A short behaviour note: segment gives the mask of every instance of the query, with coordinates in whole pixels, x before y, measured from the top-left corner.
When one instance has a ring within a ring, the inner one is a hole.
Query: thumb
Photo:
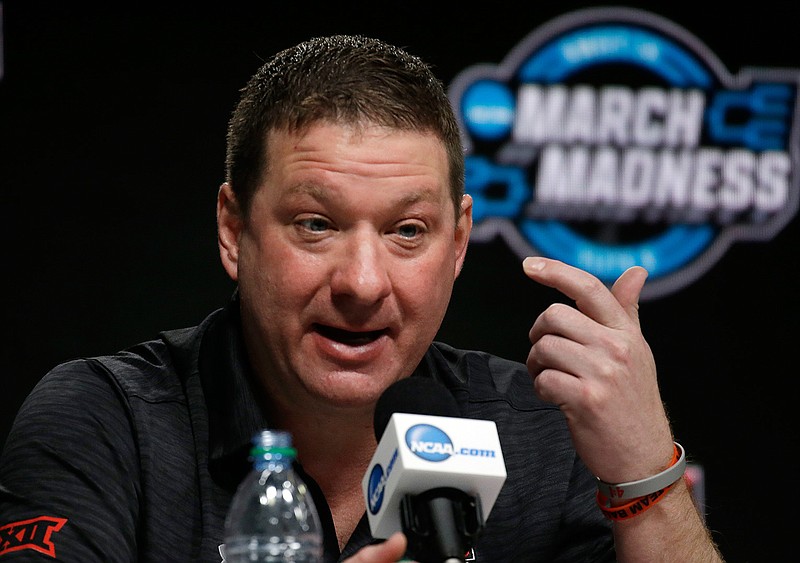
[[[345,563],[390,563],[400,561],[410,561],[403,558],[407,545],[407,541],[405,535],[400,532],[396,532],[385,541],[373,544],[363,548],[352,557],[345,560]]]
[[[631,319],[639,323],[639,318],[638,311],[640,295],[649,271],[639,266],[632,266],[622,273],[613,285],[611,291],[615,298],[625,310]]]

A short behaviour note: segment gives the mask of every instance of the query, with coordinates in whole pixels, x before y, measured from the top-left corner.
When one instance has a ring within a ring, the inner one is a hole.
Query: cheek
[[[309,273],[314,270],[275,237],[263,236],[259,239],[243,238],[240,254],[239,273],[239,284],[241,291],[256,303],[263,309],[276,309],[290,307],[307,288],[310,282]]]
[[[454,264],[452,260],[443,258],[436,260],[428,260],[413,267],[406,280],[395,286],[406,288],[403,294],[403,301],[409,306],[413,308],[421,324],[433,324],[438,331],[438,326],[447,308],[451,296],[454,277]]]

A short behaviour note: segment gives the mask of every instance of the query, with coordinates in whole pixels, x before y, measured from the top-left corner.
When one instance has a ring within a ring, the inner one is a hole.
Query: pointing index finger
[[[527,276],[540,284],[556,289],[574,301],[577,308],[586,315],[602,325],[613,327],[622,326],[630,321],[629,316],[605,284],[590,273],[557,260],[540,257],[526,257],[523,262],[523,269]]]

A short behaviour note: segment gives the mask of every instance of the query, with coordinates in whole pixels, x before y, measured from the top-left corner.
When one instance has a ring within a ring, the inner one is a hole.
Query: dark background
[[[145,7],[135,2],[112,9],[107,4],[7,0],[4,4],[4,75],[0,84],[0,174],[4,269],[2,358],[4,367],[0,379],[0,445],[4,442],[15,413],[28,391],[49,368],[69,358],[110,352],[155,335],[158,330],[192,325],[224,303],[233,287],[218,262],[215,233],[215,195],[223,174],[225,127],[239,90],[266,56],[315,34],[364,33],[397,43],[432,62],[446,83],[465,67],[478,62],[497,63],[527,34],[545,21],[589,2],[490,2],[468,9],[465,2],[438,8],[431,2],[376,2],[359,6],[261,2],[258,7]],[[797,467],[792,450],[797,447],[796,405],[798,370],[791,355],[798,337],[798,219],[794,220],[770,242],[736,243],[710,271],[681,292],[641,304],[642,324],[657,359],[661,384],[678,439],[705,471],[706,517],[728,562],[790,561],[788,543],[795,528]],[[558,295],[532,284],[522,273],[519,259],[502,242],[472,247],[440,337],[460,347],[479,348],[523,361],[528,351],[527,330],[537,314]],[[790,4],[764,1],[742,6],[651,2],[639,4],[681,25],[704,41],[733,73],[745,66],[800,67],[799,29]]]

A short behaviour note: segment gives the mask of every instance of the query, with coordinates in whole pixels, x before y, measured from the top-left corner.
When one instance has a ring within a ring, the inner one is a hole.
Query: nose
[[[384,245],[379,233],[371,232],[358,232],[349,234],[346,243],[341,246],[337,258],[337,262],[333,270],[330,283],[332,295],[341,297],[345,296],[359,303],[368,305],[373,304],[387,297],[391,292],[391,281],[389,275],[387,250]]]

